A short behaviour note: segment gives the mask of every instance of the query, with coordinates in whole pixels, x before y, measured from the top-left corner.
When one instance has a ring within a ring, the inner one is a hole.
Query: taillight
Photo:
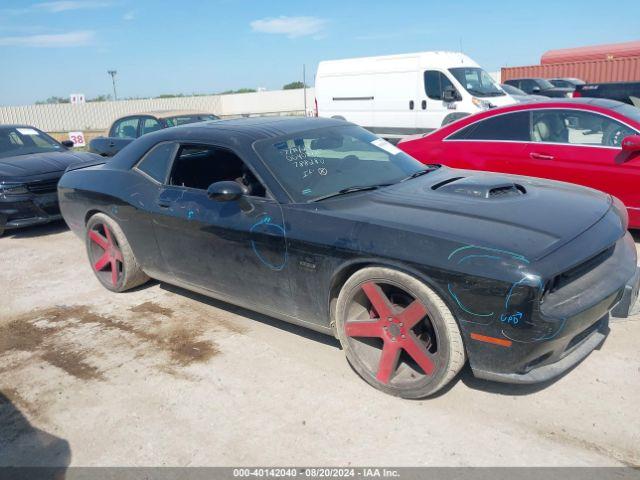
[[[314,111],[314,116],[316,117],[320,116],[318,114],[318,105],[317,98],[315,98],[314,101],[314,106],[315,104]]]
[[[582,97],[581,93],[577,90],[575,90],[572,95],[574,99],[575,98],[579,98]]]

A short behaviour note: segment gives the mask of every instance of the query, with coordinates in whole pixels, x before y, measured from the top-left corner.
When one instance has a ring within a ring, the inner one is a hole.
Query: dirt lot
[[[475,380],[466,368],[450,389],[430,400],[408,401],[386,396],[369,387],[352,372],[335,340],[279,321],[156,282],[127,294],[114,295],[101,287],[86,262],[83,244],[61,224],[8,233],[0,242],[0,465],[152,466],[269,465],[619,465],[640,464],[640,321],[636,318],[612,324],[612,332],[602,348],[557,382],[534,387],[504,385]]]

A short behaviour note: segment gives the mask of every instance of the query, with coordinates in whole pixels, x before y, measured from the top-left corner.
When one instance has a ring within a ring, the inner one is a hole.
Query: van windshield
[[[448,69],[451,73],[466,90],[472,95],[479,97],[491,97],[504,96],[505,94],[498,86],[491,76],[487,72],[480,68],[460,67]]]

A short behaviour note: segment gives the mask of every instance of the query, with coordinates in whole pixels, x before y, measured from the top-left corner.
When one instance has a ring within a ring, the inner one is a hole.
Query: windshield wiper
[[[438,168],[440,167],[435,166],[437,167],[425,168],[427,169],[417,171],[400,181],[402,181],[402,182],[419,177],[428,173],[432,172]]]
[[[342,189],[336,192],[313,199],[312,202],[316,202],[330,198],[350,193],[363,191],[374,190],[384,187],[389,186],[394,184],[392,183],[387,183],[385,184],[380,184],[364,186],[353,186]]]

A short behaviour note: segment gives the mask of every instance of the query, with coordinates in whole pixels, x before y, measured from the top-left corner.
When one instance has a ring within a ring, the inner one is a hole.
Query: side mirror
[[[69,148],[73,148],[74,146],[74,142],[70,140],[65,140],[61,142],[60,142],[64,147]]]
[[[621,145],[623,151],[630,153],[635,153],[640,152],[640,135],[631,135],[624,138]]]
[[[460,94],[458,92],[454,87],[450,86],[449,86],[444,89],[442,96],[443,101],[449,103],[461,100]]]
[[[241,185],[234,181],[219,181],[210,185],[207,190],[207,194],[210,199],[215,201],[222,202],[237,201],[245,195],[246,191]]]
[[[532,87],[532,93],[536,94],[540,92],[541,91],[540,87],[536,86]]]

